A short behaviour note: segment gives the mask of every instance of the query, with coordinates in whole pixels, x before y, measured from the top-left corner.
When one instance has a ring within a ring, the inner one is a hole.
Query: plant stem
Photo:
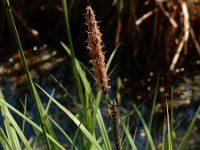
[[[73,76],[74,82],[76,85],[79,95],[80,100],[83,107],[83,114],[85,118],[84,124],[89,131],[92,132],[91,119],[91,113],[89,108],[90,106],[89,97],[88,99],[87,94],[85,94],[85,98],[82,89],[83,89],[82,86],[79,74],[77,69],[77,65],[73,46],[71,35],[69,21],[68,9],[67,5],[67,1],[65,0],[61,0],[61,4],[62,4],[64,18],[65,22],[65,26],[67,34],[69,47],[71,50],[71,60],[73,68]],[[89,149],[91,144],[89,143],[91,142],[86,141],[86,149]]]
[[[73,73],[74,81],[76,84],[79,94],[80,99],[83,106],[85,109],[85,105],[84,98],[81,86],[80,77],[79,79],[78,72],[76,70],[75,55],[72,41],[71,34],[70,30],[69,21],[68,11],[67,4],[66,0],[61,0],[61,5],[62,3],[64,17],[66,28],[67,35],[68,39],[69,47],[71,50],[71,59],[73,66]]]

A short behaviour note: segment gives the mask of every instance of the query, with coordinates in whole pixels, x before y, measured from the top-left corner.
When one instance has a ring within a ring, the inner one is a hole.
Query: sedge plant
[[[34,84],[31,78],[29,70],[23,51],[21,42],[15,24],[10,5],[8,0],[3,0],[4,6],[7,13],[8,20],[14,36],[27,79],[27,82],[29,86],[40,121],[40,126],[27,116],[26,103],[24,105],[24,111],[21,112],[8,103],[4,97],[2,92],[0,89],[0,103],[1,113],[3,117],[4,128],[0,126],[0,142],[5,150],[13,150],[24,149],[33,150],[37,149],[37,144],[41,142],[40,135],[43,135],[45,142],[43,149],[52,149],[65,150],[64,144],[58,141],[54,132],[52,125],[59,130],[60,134],[66,139],[66,143],[70,144],[67,149],[78,149],[105,150],[110,150],[114,149],[113,142],[110,137],[110,133],[114,134],[115,149],[137,149],[135,142],[135,135],[132,135],[130,129],[130,121],[126,122],[121,119],[119,124],[118,105],[116,101],[109,98],[108,77],[107,73],[113,57],[116,52],[117,48],[113,51],[105,66],[105,57],[103,51],[102,52],[103,45],[100,32],[96,22],[94,12],[90,6],[87,6],[85,16],[88,27],[88,51],[89,49],[90,62],[93,66],[94,75],[85,65],[76,58],[74,51],[71,35],[67,1],[65,0],[61,0],[61,4],[63,8],[63,12],[68,38],[68,44],[60,43],[71,58],[72,69],[74,80],[78,95],[78,100],[52,75],[52,78],[58,83],[60,87],[73,101],[77,107],[77,111],[74,115],[67,106],[63,106],[59,101],[54,98],[55,88],[50,95],[39,84]],[[151,130],[153,124],[153,120],[155,112],[155,106],[158,93],[156,89],[155,93],[149,123],[146,122],[138,106],[134,104],[133,105],[134,110],[139,117],[141,121],[145,131],[147,139],[146,149],[156,150],[157,149]],[[163,131],[162,149],[173,149],[176,139],[172,135],[176,132],[173,126],[173,100],[172,100],[170,113],[167,106],[167,126],[164,122]],[[64,113],[74,124],[77,127],[74,136],[70,135],[64,130],[62,125],[58,123],[49,115],[49,110],[53,104]],[[182,150],[185,148],[200,111],[200,106],[199,106],[182,140],[178,146],[178,150]],[[36,133],[36,136],[33,143],[30,142],[25,135],[24,130],[25,123],[30,125]],[[106,124],[106,120],[103,116],[102,112],[100,108],[100,103],[106,98],[106,103],[107,111],[110,123],[110,128]],[[43,92],[49,99],[49,101],[46,107],[44,107],[37,92],[37,88]],[[88,74],[97,81],[98,86],[100,90],[94,91],[90,82],[88,79]],[[23,124],[21,129],[15,120],[13,114],[17,115],[23,119]],[[131,146],[128,146],[122,143],[127,143]],[[120,133],[120,123],[122,128]],[[125,118],[128,120],[131,118]]]

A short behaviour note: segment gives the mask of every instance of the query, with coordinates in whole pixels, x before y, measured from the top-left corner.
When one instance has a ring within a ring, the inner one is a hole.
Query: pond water
[[[50,74],[54,75],[58,80],[66,86],[66,88],[71,88],[73,84],[72,73],[71,75],[70,59],[64,54],[58,50],[48,49],[47,44],[40,47],[34,47],[30,50],[25,51],[27,59],[34,82],[38,83],[40,85],[50,94],[55,87],[56,91],[54,97],[60,101],[64,105],[71,109],[72,112],[77,111],[74,105],[66,95],[51,78]],[[200,67],[200,60],[194,61],[194,70],[187,70],[183,68],[177,69],[175,77],[171,81],[174,87],[174,122],[176,126],[176,136],[179,142],[183,136],[188,125],[193,117],[196,110],[200,103],[200,72],[198,71]],[[27,109],[29,113],[29,116],[34,118],[34,121],[39,122],[36,113],[35,109],[33,106],[31,97],[29,93],[25,78],[18,54],[13,54],[12,56],[6,57],[0,65],[0,86],[2,87],[6,100],[18,109],[23,110],[20,100],[27,99]],[[129,86],[132,84],[126,78],[121,81],[128,86],[120,91],[125,94],[121,94],[121,100],[120,113],[123,115],[132,111],[131,104],[133,101],[140,104],[147,100],[141,107],[141,111],[148,122],[151,109],[156,82],[157,78],[152,71],[145,79],[139,79],[136,87]],[[153,135],[155,135],[155,140],[158,147],[161,147],[163,123],[166,116],[166,104],[165,106],[166,99],[170,100],[170,85],[166,85],[166,76],[160,76],[160,84],[158,90],[158,96],[156,106],[156,110],[152,130]],[[144,130],[140,120],[135,115],[133,116],[134,124],[133,135],[137,126],[136,139],[136,144],[140,150],[144,149],[146,140]],[[52,105],[51,109],[49,110],[49,114],[57,121],[65,127],[65,130],[69,133],[73,131],[67,128],[68,126],[72,127],[74,126],[64,114],[64,113]],[[200,145],[200,137],[198,133],[200,133],[200,128],[199,124],[200,120],[200,115],[193,130],[187,149],[196,150]],[[25,132],[28,137],[32,137],[34,132],[29,125],[26,125]],[[47,105],[48,99],[40,92],[44,105]],[[21,127],[21,119],[15,115],[16,120],[18,120]],[[58,136],[59,140],[64,142],[63,136]],[[70,90],[75,93],[74,89]],[[55,132],[59,135],[58,131]]]
[[[174,124],[176,141],[174,145],[174,149],[178,149],[177,148],[184,135],[187,128],[191,122],[197,109],[200,104],[200,78],[199,65],[199,61],[195,61],[194,64],[195,71],[189,70],[184,70],[183,68],[177,69],[177,74],[170,80],[169,84],[165,84],[167,80],[165,76],[161,76],[159,82],[160,82],[156,101],[156,110],[153,121],[152,128],[152,133],[158,149],[162,148],[163,129],[164,121],[167,128],[166,119],[167,115],[166,110],[166,101],[168,102],[169,108],[170,113],[171,93],[171,88],[170,84],[173,85],[174,111],[174,118],[173,122]],[[123,106],[123,101],[134,101],[138,104],[143,115],[147,122],[149,121],[150,114],[152,106],[153,98],[155,92],[156,84],[158,77],[154,77],[150,71],[148,79],[142,79],[139,83],[143,88],[142,92],[140,87],[138,91],[138,85],[137,88],[129,89],[127,91],[127,95],[124,97],[131,97],[129,100],[125,99],[121,100]],[[134,119],[133,134],[134,134],[137,128],[136,137],[136,142],[135,142],[139,149],[145,149],[146,135],[143,127],[141,122],[139,118],[135,116],[136,112],[133,112],[133,121]],[[200,121],[200,115],[199,115],[194,127],[186,149],[189,150],[195,150],[199,148],[200,144],[200,135],[199,137],[200,129],[199,125]],[[124,107],[130,109],[130,103],[126,103]],[[127,113],[128,109],[122,109]],[[143,105],[143,100],[146,100]]]

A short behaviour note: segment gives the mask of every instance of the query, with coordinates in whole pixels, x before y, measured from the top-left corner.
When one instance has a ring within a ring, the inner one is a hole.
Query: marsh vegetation
[[[114,149],[153,150],[157,149],[168,150],[176,149],[180,150],[187,149],[196,150],[200,144],[199,127],[200,95],[200,45],[200,0],[143,0],[139,1],[133,0],[115,0],[87,1],[75,0],[46,1],[40,0],[28,1],[24,0],[16,1],[2,0],[0,22],[0,63],[0,106],[1,110],[0,121],[0,149],[10,150],[27,149],[71,149],[94,150],[98,149],[109,150]]]

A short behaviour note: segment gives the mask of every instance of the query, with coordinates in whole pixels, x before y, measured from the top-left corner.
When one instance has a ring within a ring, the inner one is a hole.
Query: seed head
[[[109,118],[111,125],[114,135],[116,149],[119,150],[121,149],[121,141],[120,128],[120,124],[118,114],[117,104],[115,98],[108,107],[107,110],[107,114]]]
[[[105,62],[105,57],[103,51],[102,53],[102,48],[104,47],[103,43],[101,39],[102,34],[100,33],[99,28],[96,21],[94,12],[91,7],[92,6],[87,6],[86,9],[86,16],[85,14],[86,23],[88,27],[88,37],[87,41],[88,45],[87,48],[89,51],[90,61],[89,61],[93,66],[93,68],[92,69],[96,77],[98,82],[98,86],[103,90],[103,95],[107,94],[108,90],[108,77],[106,71]]]

